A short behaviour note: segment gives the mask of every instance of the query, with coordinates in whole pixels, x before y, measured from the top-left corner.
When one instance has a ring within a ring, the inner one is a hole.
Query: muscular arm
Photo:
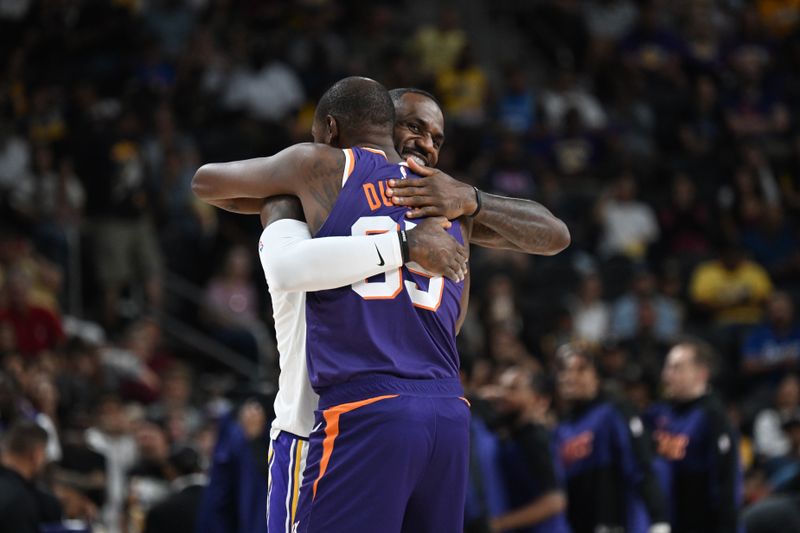
[[[546,208],[534,201],[499,196],[481,192],[482,198],[482,209],[475,218],[471,238],[471,242],[477,245],[492,248],[499,248],[541,255],[554,255],[565,249],[570,244],[570,235],[566,225]]]
[[[541,255],[554,255],[566,248],[570,242],[570,234],[565,224],[542,205],[529,200],[504,197],[481,192],[481,210],[473,219],[471,242],[485,247],[506,249]],[[477,209],[476,193],[472,187],[436,170],[422,167],[409,159],[409,167],[423,178],[412,178],[404,180],[390,180],[388,193],[396,204],[409,207],[409,218],[432,216],[444,216],[450,219],[472,215]]]
[[[334,204],[340,190],[345,160],[343,152],[326,145],[305,143],[292,146],[272,156],[226,163],[213,163],[204,165],[196,172],[192,182],[193,192],[202,200],[230,211],[254,214],[260,212],[260,204],[252,200],[280,195],[294,195],[300,199],[306,218],[313,232],[319,228]]]

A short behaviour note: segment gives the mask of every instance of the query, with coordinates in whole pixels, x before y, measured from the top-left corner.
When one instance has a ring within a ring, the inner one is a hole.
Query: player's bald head
[[[335,119],[339,129],[349,131],[374,130],[391,132],[395,118],[395,112],[393,102],[386,88],[375,80],[363,77],[348,77],[337,82],[323,94],[317,106],[315,113],[315,123],[323,125],[329,116]]]

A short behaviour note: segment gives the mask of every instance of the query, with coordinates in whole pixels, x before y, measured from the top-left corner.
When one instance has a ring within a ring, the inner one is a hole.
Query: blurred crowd
[[[255,260],[259,221],[214,210],[194,199],[189,182],[199,163],[261,156],[309,138],[315,102],[332,82],[347,75],[368,75],[391,87],[417,87],[434,93],[444,109],[447,136],[438,167],[488,192],[538,200],[566,221],[572,234],[572,247],[552,259],[473,249],[470,311],[459,339],[469,391],[502,412],[513,392],[508,370],[554,383],[559,346],[577,341],[595,362],[600,384],[643,414],[661,398],[663,366],[669,349],[686,334],[707,340],[715,351],[713,389],[727,409],[746,474],[745,505],[782,491],[798,495],[800,464],[800,325],[795,312],[800,295],[800,3],[788,0],[557,0],[438,3],[414,1],[361,3],[354,0],[0,0],[0,429],[6,455],[41,442],[45,453],[25,468],[36,494],[53,493],[44,521],[83,520],[99,532],[189,531],[163,525],[166,504],[196,505],[215,451],[262,441],[270,403],[242,405],[241,383],[172,336],[161,317],[174,314],[250,361],[258,361],[270,341],[256,325],[272,322],[268,294]],[[198,287],[198,306],[176,305],[168,289],[173,279]],[[541,418],[551,427],[559,422],[561,404],[557,397]],[[496,440],[506,436],[502,420],[486,425]],[[223,442],[221,428],[236,435]]]

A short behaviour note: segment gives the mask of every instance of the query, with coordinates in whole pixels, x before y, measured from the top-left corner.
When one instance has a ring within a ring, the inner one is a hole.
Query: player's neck
[[[379,150],[383,152],[390,163],[398,163],[403,161],[403,159],[397,152],[392,143],[387,144],[371,142],[356,143],[355,146]]]
[[[397,152],[395,148],[391,134],[383,131],[363,131],[350,136],[343,132],[340,141],[341,147],[355,146],[374,149],[382,151],[389,162],[394,163],[404,161]]]

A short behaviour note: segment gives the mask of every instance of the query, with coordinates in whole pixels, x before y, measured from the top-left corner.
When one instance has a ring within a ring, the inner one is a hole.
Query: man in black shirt
[[[61,511],[54,497],[39,490],[34,484],[34,480],[46,464],[45,450],[48,439],[47,433],[35,423],[27,421],[21,421],[14,424],[5,435],[2,444],[2,458],[0,462],[0,530],[17,533],[40,533],[40,524],[56,522],[60,520]]]
[[[565,517],[566,497],[561,485],[561,476],[556,468],[551,430],[547,427],[551,397],[543,377],[521,367],[511,367],[500,376],[501,395],[497,405],[506,417],[510,437],[503,447],[502,460],[510,508],[508,512],[491,520],[491,531],[510,531],[532,533],[566,533],[570,531]]]
[[[171,494],[151,508],[146,519],[145,533],[194,533],[196,529],[196,520],[204,486],[207,480],[203,474],[198,453],[190,448],[182,448],[171,455],[169,460],[170,466],[176,476],[171,483]]]
[[[742,497],[742,477],[737,448],[738,440],[722,404],[711,392],[709,386],[713,355],[710,347],[698,340],[688,340],[675,345],[668,354],[662,376],[665,394],[669,402],[654,406],[646,417],[657,445],[658,459],[656,466],[664,485],[668,487],[667,498],[670,503],[673,533],[735,533],[741,529],[738,513]]]

